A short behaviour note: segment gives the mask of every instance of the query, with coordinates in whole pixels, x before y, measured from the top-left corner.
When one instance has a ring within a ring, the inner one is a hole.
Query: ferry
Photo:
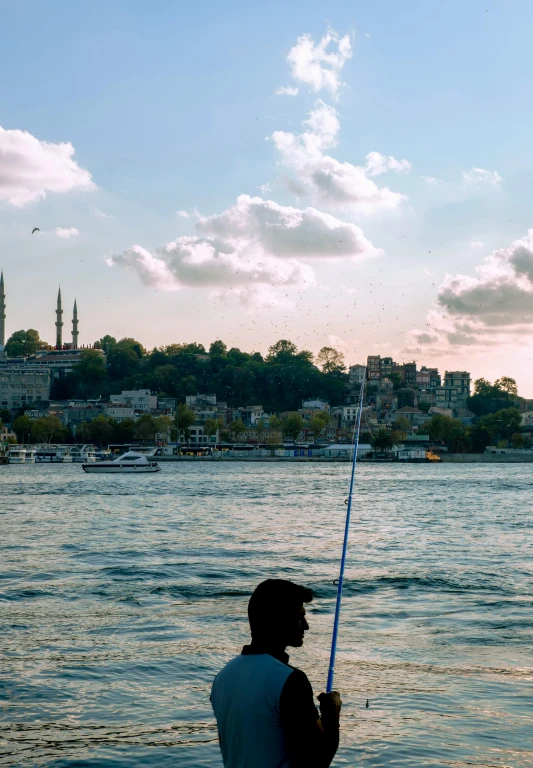
[[[62,445],[45,444],[35,446],[35,463],[70,463],[73,461],[71,453],[72,446],[68,445]]]
[[[82,445],[73,445],[71,453],[72,461],[76,463],[96,463],[97,460],[94,445],[90,444],[84,444]]]
[[[129,451],[112,460],[107,460],[82,464],[83,470],[88,473],[132,473],[137,474],[158,472],[161,468],[157,462],[149,461],[146,455],[138,452]]]
[[[21,464],[26,463],[26,449],[19,446],[11,446],[8,451],[8,464]]]

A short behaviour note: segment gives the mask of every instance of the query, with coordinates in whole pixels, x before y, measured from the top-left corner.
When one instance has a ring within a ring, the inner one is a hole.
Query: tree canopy
[[[32,355],[38,350],[49,345],[40,339],[38,331],[34,329],[29,329],[26,331],[22,330],[16,331],[10,336],[5,345],[5,353],[7,357],[20,357]]]
[[[258,352],[248,353],[234,347],[228,349],[223,341],[217,340],[210,345],[208,354],[202,344],[192,343],[170,344],[147,352],[139,342],[130,338],[117,340],[106,335],[96,343],[106,352],[106,364],[96,350],[83,350],[81,363],[68,375],[54,381],[51,396],[55,399],[108,397],[123,390],[146,388],[162,397],[172,397],[183,403],[186,396],[200,392],[216,394],[218,401],[227,402],[230,407],[246,404],[261,404],[267,412],[279,412],[295,410],[301,407],[302,400],[311,397],[323,398],[333,405],[342,405],[348,376],[340,368],[339,358],[328,357],[329,362],[336,359],[337,363],[329,365],[329,371],[314,364],[312,354],[283,339],[271,346],[265,359]]]

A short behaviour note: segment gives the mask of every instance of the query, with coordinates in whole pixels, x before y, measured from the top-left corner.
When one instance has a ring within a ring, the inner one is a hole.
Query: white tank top
[[[216,677],[212,687],[211,700],[218,726],[224,768],[289,768],[290,760],[286,747],[281,724],[279,703],[282,690],[293,669],[268,654],[239,655],[229,662]]]

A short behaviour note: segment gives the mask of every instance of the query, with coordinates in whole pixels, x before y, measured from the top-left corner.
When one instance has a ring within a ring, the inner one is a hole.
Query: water
[[[292,663],[306,670],[317,693],[324,689],[349,471],[348,464],[200,464],[164,464],[161,474],[144,477],[85,475],[77,465],[0,467],[0,765],[22,766],[148,768],[221,766],[208,695],[215,672],[247,642],[246,601],[252,587],[268,576],[292,578],[313,587],[317,596],[308,613],[311,627],[304,648],[292,653]],[[343,696],[342,743],[334,765],[382,766],[533,767],[533,605],[532,468],[528,465],[358,466],[356,492],[335,684]]]

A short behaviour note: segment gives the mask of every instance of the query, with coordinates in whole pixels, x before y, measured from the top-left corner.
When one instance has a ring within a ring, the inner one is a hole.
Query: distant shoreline
[[[161,462],[216,462],[220,463],[229,462],[262,462],[273,463],[277,462],[292,463],[351,463],[351,457],[297,456],[207,456],[200,457],[190,456],[157,456],[156,461]],[[392,465],[415,464],[436,465],[452,463],[473,463],[477,464],[494,463],[533,463],[533,455],[489,454],[443,454],[440,462],[417,460],[373,459],[359,458],[358,462],[365,464],[369,463]]]

